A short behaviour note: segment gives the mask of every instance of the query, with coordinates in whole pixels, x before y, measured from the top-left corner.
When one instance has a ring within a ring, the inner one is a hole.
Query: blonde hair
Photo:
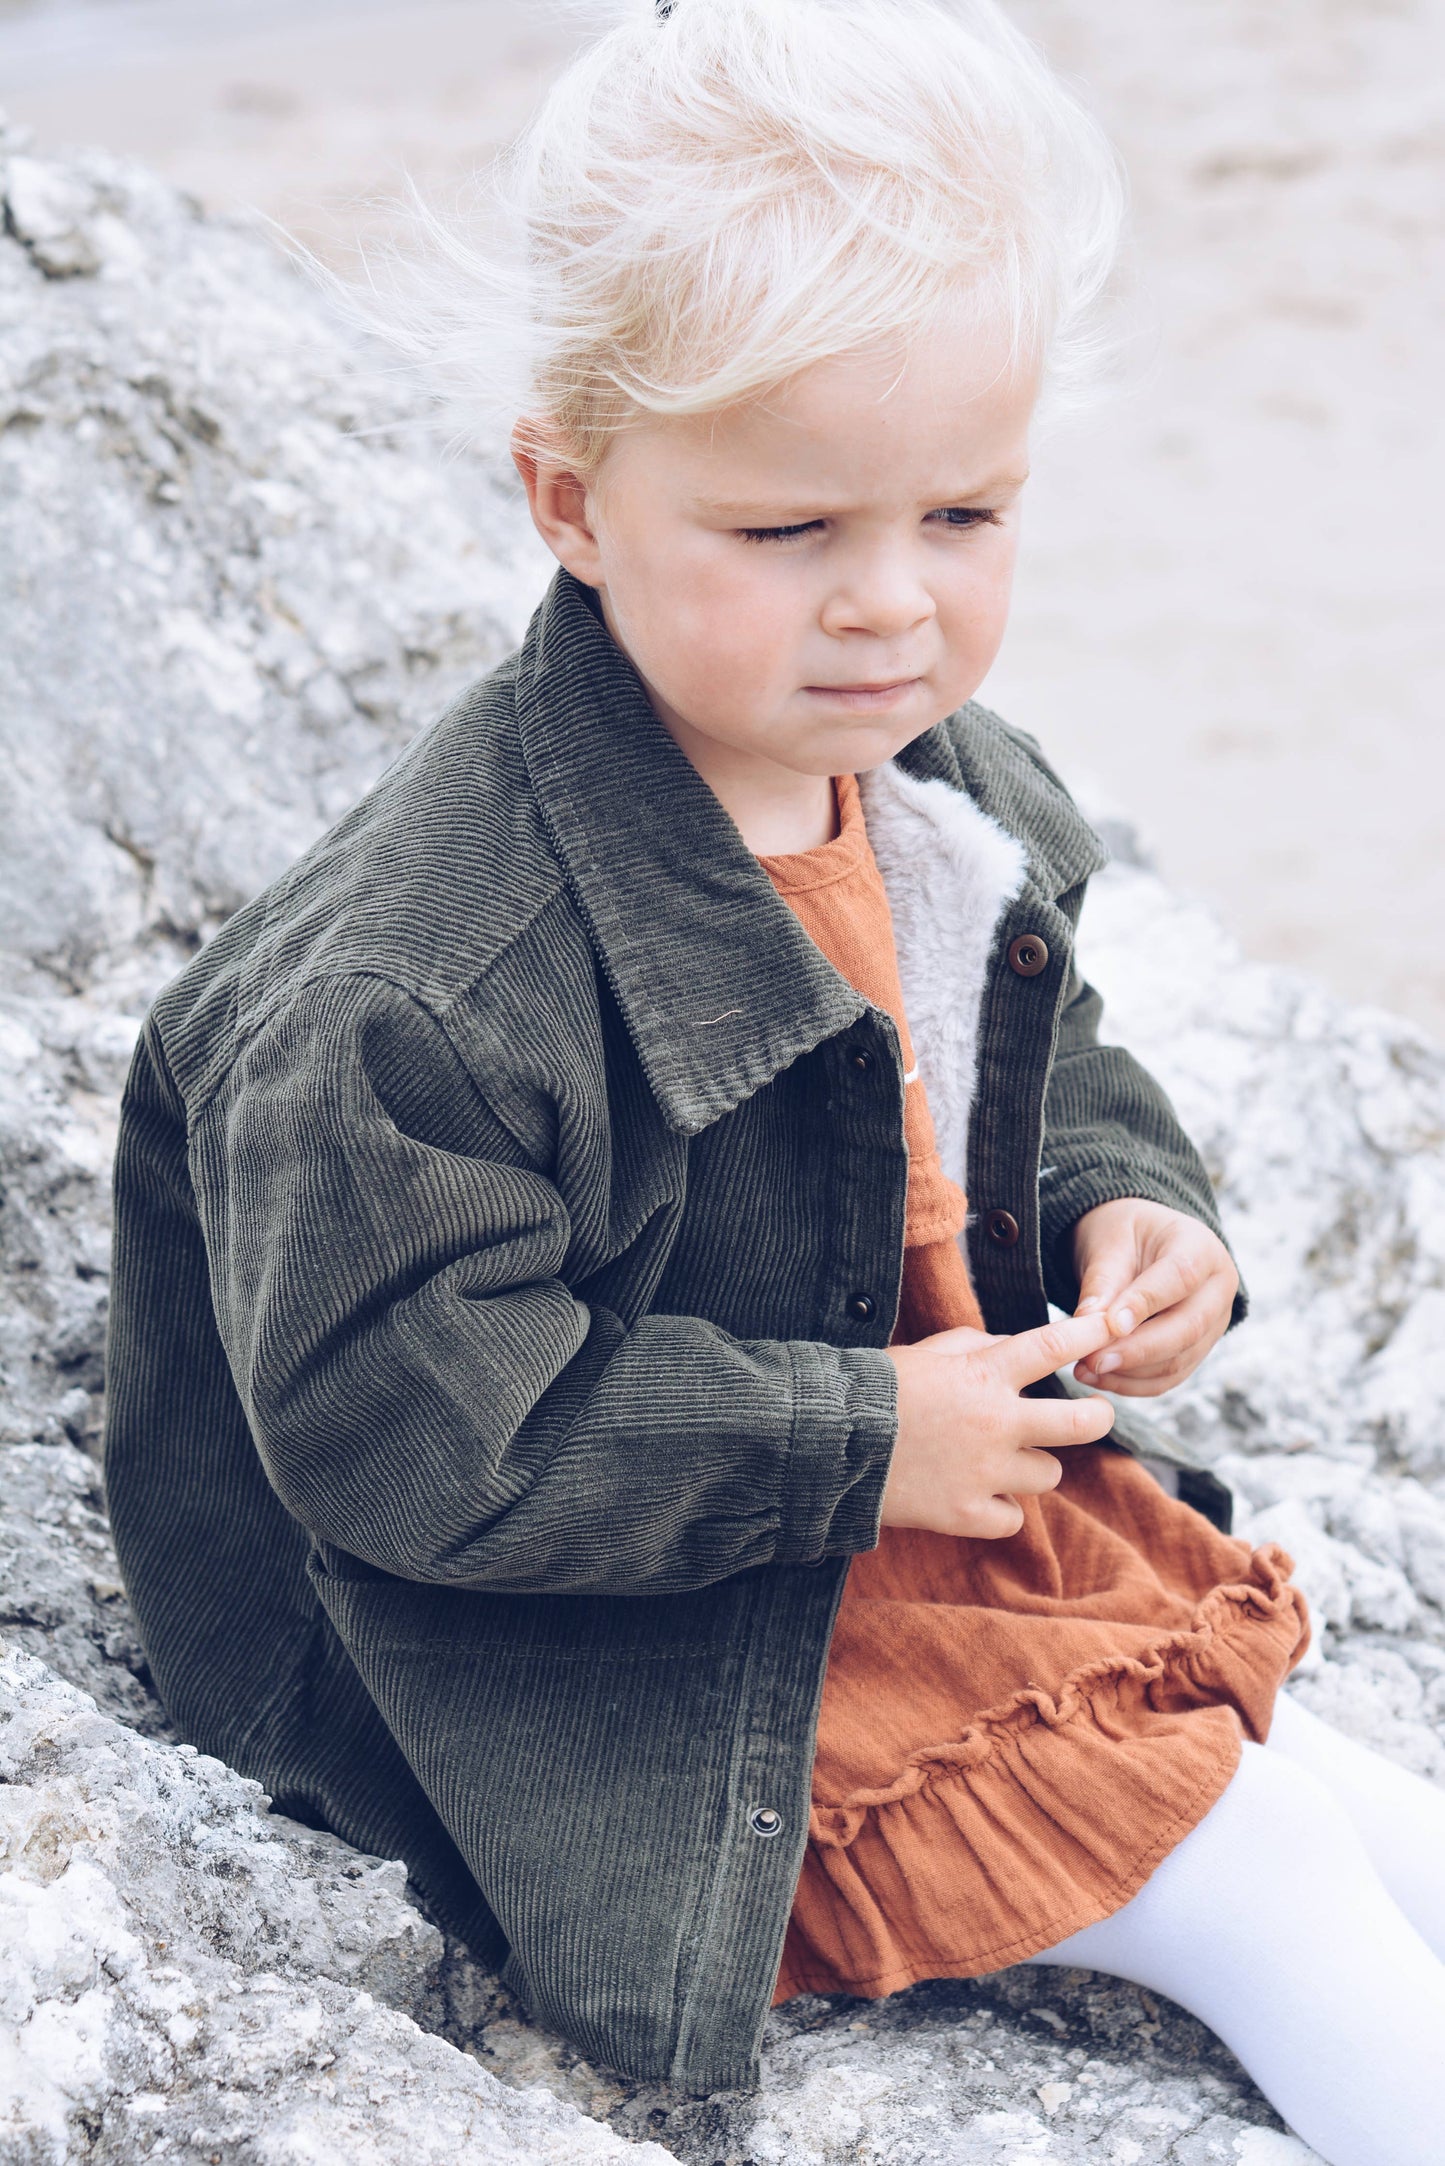
[[[602,0],[610,24],[563,71],[520,139],[484,172],[469,216],[444,218],[417,204],[423,244],[388,282],[382,328],[427,377],[457,436],[482,446],[523,417],[523,430],[585,472],[596,470],[613,435],[644,415],[704,415],[773,388],[806,366],[885,338],[905,339],[951,305],[993,342],[1002,327],[1011,364],[1036,368],[1057,398],[1086,379],[1102,347],[1099,312],[1117,250],[1125,194],[1119,165],[1099,127],[992,0],[672,0]]]

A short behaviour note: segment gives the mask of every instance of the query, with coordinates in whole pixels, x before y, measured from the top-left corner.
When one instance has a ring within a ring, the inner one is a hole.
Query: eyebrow
[[[758,498],[738,501],[707,498],[698,500],[698,509],[740,523],[759,525],[771,520],[787,522],[832,516],[852,508],[847,504],[803,510],[810,499],[796,497],[769,504]],[[1027,473],[1010,472],[989,477],[965,490],[938,493],[925,500],[929,508],[969,507],[1002,490],[1022,488],[1028,477]]]

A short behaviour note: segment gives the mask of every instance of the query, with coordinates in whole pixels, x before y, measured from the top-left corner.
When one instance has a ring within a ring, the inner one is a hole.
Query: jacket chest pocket
[[[845,1346],[886,1345],[896,1312],[901,1266],[907,1160],[902,1131],[902,1084],[896,1032],[888,1018],[871,1009],[859,1022],[813,1049],[729,1114],[690,1140],[684,1206],[653,1304],[658,1311],[704,1316],[737,1337],[817,1340]]]

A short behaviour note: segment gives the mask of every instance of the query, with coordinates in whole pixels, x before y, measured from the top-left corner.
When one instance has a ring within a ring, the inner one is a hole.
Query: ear
[[[536,428],[523,419],[512,429],[511,454],[526,492],[530,513],[537,530],[559,561],[578,579],[595,587],[601,585],[601,556],[593,521],[593,502],[590,482],[547,447]]]

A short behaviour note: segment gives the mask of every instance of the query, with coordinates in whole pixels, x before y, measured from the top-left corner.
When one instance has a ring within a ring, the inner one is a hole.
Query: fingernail
[[[1094,1370],[1097,1375],[1103,1375],[1118,1369],[1121,1365],[1122,1357],[1114,1352],[1106,1351],[1098,1357],[1094,1364]]]
[[[1125,1335],[1134,1328],[1137,1320],[1133,1311],[1126,1308],[1114,1312],[1110,1320],[1117,1334]]]

